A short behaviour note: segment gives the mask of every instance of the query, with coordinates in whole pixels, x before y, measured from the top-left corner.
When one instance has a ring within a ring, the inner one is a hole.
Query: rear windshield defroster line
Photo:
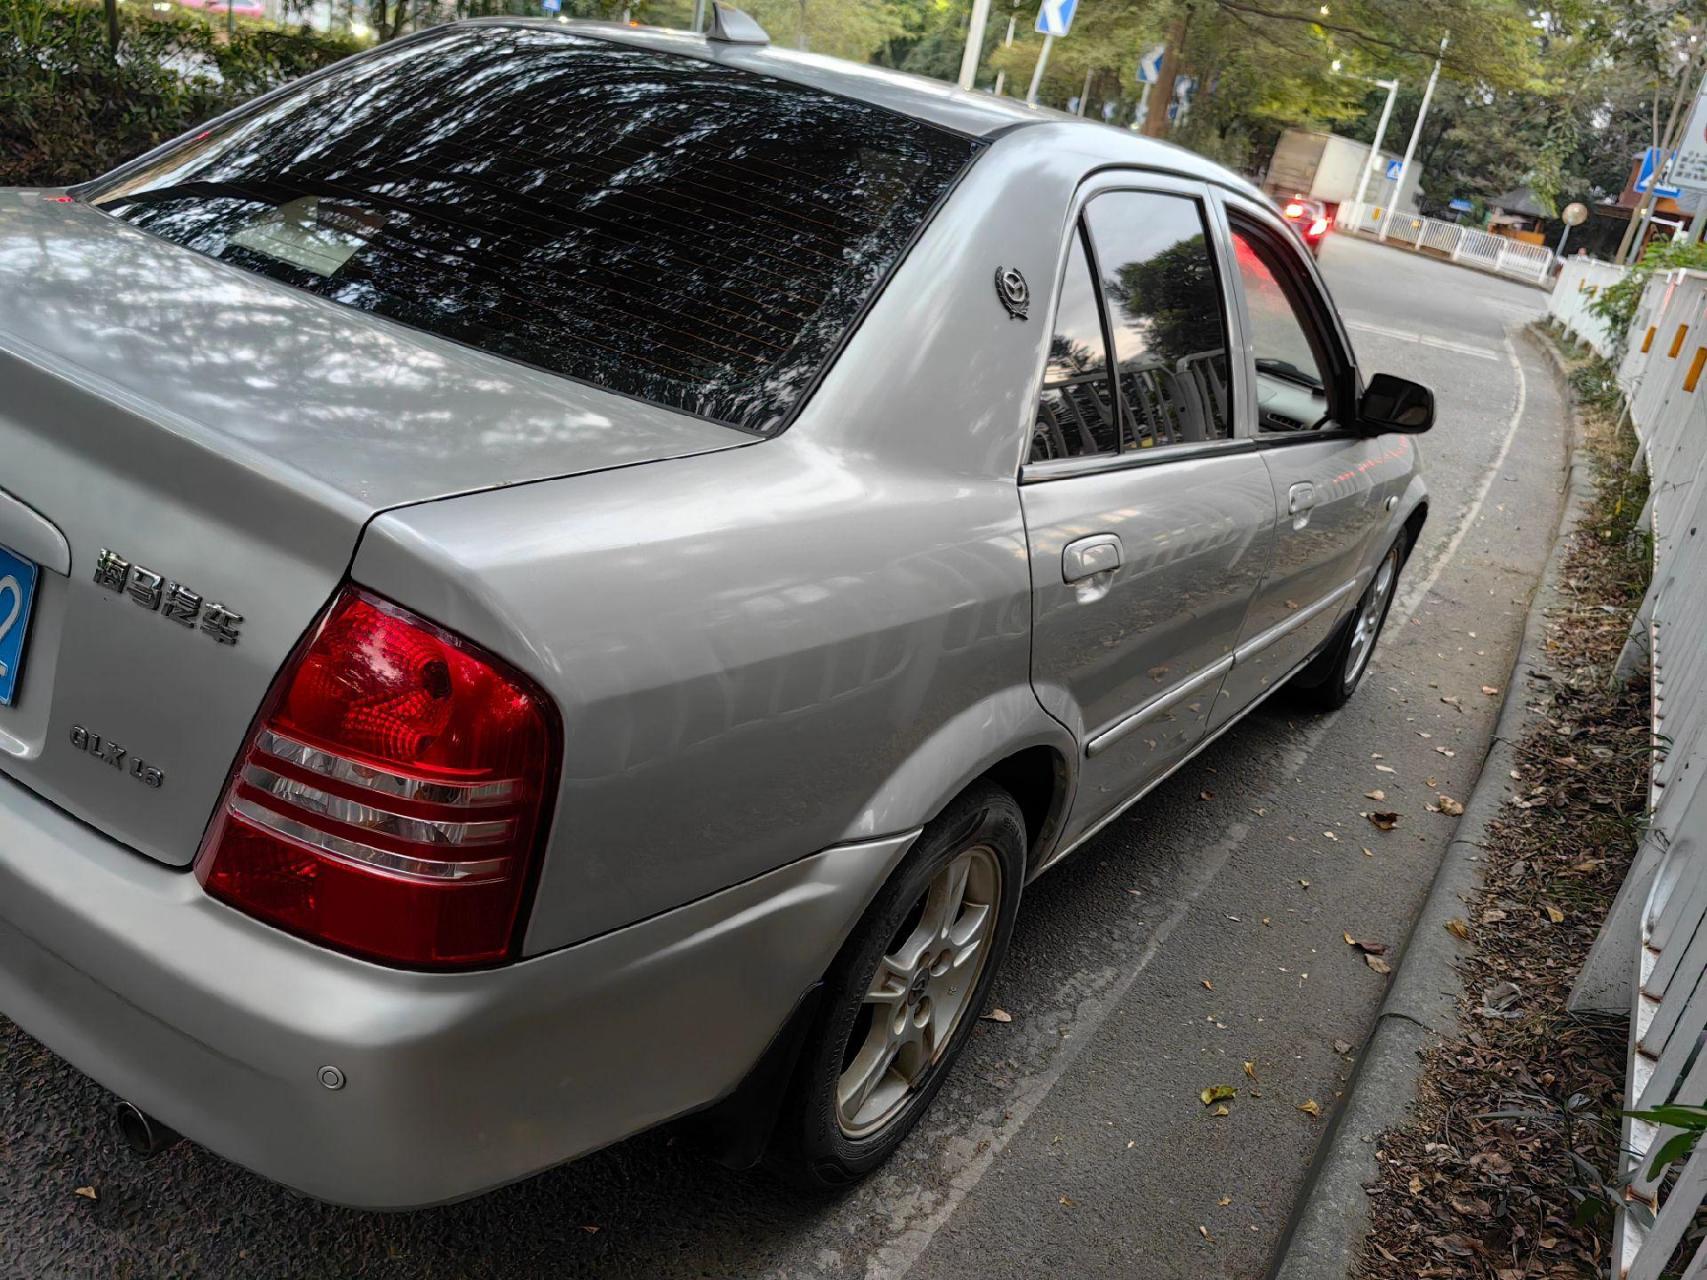
[[[98,205],[159,236],[331,300],[609,390],[766,435],[783,429],[923,223],[978,151],[977,141],[869,104],[708,62],[538,27],[459,27],[357,60],[213,132],[193,136],[95,197]]]

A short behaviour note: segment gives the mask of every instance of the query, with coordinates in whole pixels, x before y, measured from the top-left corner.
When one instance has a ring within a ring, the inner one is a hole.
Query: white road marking
[[[905,1223],[868,1261],[864,1280],[903,1280],[939,1230],[947,1223],[998,1157],[1094,1038],[1096,1031],[1121,1002],[1250,833],[1250,825],[1240,822],[1229,827],[1225,836],[1203,854],[1188,889],[1146,941],[1134,964],[1100,995],[1080,1005],[1071,1024],[1071,1032],[1045,1070],[1018,1083],[998,1125],[976,1124],[960,1136],[973,1153],[951,1176],[947,1190],[935,1204],[928,1203],[929,1189],[920,1186],[910,1191],[917,1217]],[[1285,776],[1296,776],[1330,725],[1323,721],[1311,729],[1289,761]],[[894,1201],[887,1193],[879,1203]]]
[[[971,1152],[949,1177],[947,1190],[935,1201],[926,1186],[908,1186],[892,1174],[894,1187],[885,1184],[876,1201],[891,1204],[892,1237],[867,1262],[864,1280],[904,1280],[942,1227],[946,1224],[1075,1061],[1209,887],[1249,833],[1248,824],[1236,823],[1197,863],[1198,874],[1145,943],[1134,964],[1099,996],[1080,1005],[1062,1048],[1042,1072],[1018,1083],[998,1123],[978,1123],[960,1136],[959,1150]],[[1517,380],[1516,397],[1503,441],[1446,545],[1424,581],[1396,599],[1392,608],[1400,626],[1405,625],[1454,557],[1480,513],[1493,480],[1503,468],[1527,404],[1527,382],[1509,331],[1502,336],[1505,353]],[[1286,775],[1297,775],[1334,722],[1324,719],[1311,728],[1294,753]],[[855,1212],[870,1213],[869,1204]]]
[[[1463,354],[1482,359],[1498,360],[1497,354],[1484,348],[1419,333],[1394,329],[1365,322],[1347,320],[1346,324],[1348,328]]]
[[[1479,514],[1492,483],[1502,469],[1513,443],[1526,406],[1527,383],[1517,352],[1508,330],[1503,337],[1505,352],[1517,380],[1517,393],[1503,441],[1493,461],[1485,471],[1472,500],[1466,508],[1443,551],[1438,557],[1427,577],[1397,598],[1394,607],[1401,625],[1405,624],[1435,585],[1447,564],[1451,561]]]

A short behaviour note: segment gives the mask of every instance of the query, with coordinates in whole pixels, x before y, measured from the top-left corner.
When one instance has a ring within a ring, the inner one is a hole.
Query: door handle
[[[1113,534],[1097,534],[1075,540],[1064,547],[1062,555],[1062,573],[1064,582],[1071,584],[1096,575],[1114,570],[1122,564],[1122,545],[1118,536]]]
[[[1295,515],[1308,511],[1314,506],[1314,489],[1311,481],[1293,483],[1290,487],[1288,497],[1288,514]]]

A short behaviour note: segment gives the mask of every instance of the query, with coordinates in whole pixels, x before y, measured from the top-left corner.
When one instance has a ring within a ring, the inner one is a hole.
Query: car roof
[[[1027,126],[1071,124],[1078,148],[1103,155],[1107,163],[1160,169],[1227,185],[1266,203],[1266,198],[1238,175],[1192,152],[1166,142],[1048,108],[1028,106],[1023,100],[961,89],[945,81],[783,47],[726,42],[685,31],[618,23],[556,18],[500,17],[466,19],[450,25],[461,27],[521,27],[559,31],[714,62],[850,98],[975,138],[990,139]]]

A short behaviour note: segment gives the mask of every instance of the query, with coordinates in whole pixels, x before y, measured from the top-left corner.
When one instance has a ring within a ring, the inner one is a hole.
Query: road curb
[[[1375,1178],[1375,1143],[1381,1134],[1405,1122],[1415,1099],[1422,1051],[1456,1031],[1462,984],[1456,964],[1472,948],[1445,928],[1448,920],[1465,917],[1465,901],[1481,883],[1481,853],[1490,827],[1510,795],[1516,747],[1533,717],[1527,697],[1531,674],[1545,670],[1546,615],[1563,601],[1560,585],[1569,538],[1593,499],[1593,478],[1581,450],[1582,420],[1566,380],[1563,360],[1536,323],[1522,331],[1531,344],[1547,352],[1563,384],[1571,421],[1565,478],[1566,501],[1541,580],[1531,600],[1489,750],[1422,909],[1400,951],[1397,971],[1347,1087],[1347,1099],[1317,1151],[1268,1280],[1325,1280],[1352,1275],[1367,1232],[1370,1204],[1365,1188]]]

